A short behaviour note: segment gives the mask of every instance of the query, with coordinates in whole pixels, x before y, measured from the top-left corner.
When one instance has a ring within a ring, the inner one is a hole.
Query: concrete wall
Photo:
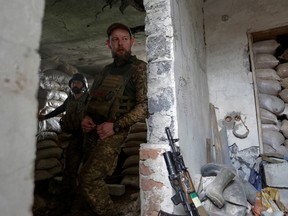
[[[35,0],[22,1],[18,0],[5,1],[1,0],[0,15],[0,45],[1,49],[0,56],[0,69],[1,73],[0,82],[0,99],[1,103],[0,108],[1,117],[0,126],[1,147],[0,156],[0,203],[1,215],[12,216],[20,215],[25,216],[32,215],[31,209],[33,201],[34,173],[35,143],[35,136],[37,127],[36,122],[37,103],[36,96],[38,85],[38,77],[37,73],[40,60],[39,56],[37,52],[41,31],[41,21],[44,9],[44,2]]]
[[[192,176],[200,171],[200,166],[205,164],[205,146],[206,140],[209,136],[209,108],[207,79],[205,71],[205,66],[206,62],[205,55],[202,7],[203,2],[199,0],[181,1],[160,1],[152,0],[150,1],[144,1],[146,12],[146,22],[148,74],[148,86],[149,110],[150,116],[148,120],[148,144],[141,144],[140,157],[140,174],[142,211],[141,215],[145,216],[152,215],[157,215],[157,211],[161,209],[168,212],[183,213],[183,206],[179,205],[176,209],[172,202],[171,198],[173,191],[168,180],[168,174],[162,153],[170,148],[165,131],[165,127],[169,126],[174,138],[180,138],[179,144],[186,164]]]
[[[288,5],[288,1],[284,0],[273,1],[267,0],[257,0],[253,1],[247,0],[207,0],[204,5],[205,33],[207,48],[207,70],[210,101],[215,105],[218,122],[220,127],[224,117],[232,112],[240,112],[243,120],[251,132],[246,139],[239,139],[232,134],[232,130],[228,130],[228,144],[238,148],[238,151],[244,151],[243,160],[248,162],[249,158],[246,154],[252,153],[247,149],[252,146],[259,147],[253,85],[252,74],[249,62],[248,41],[247,32],[259,31],[286,25],[288,24],[288,18],[287,13]],[[239,125],[239,133],[245,133],[240,127],[244,125]],[[252,155],[256,156],[255,147],[254,149]]]

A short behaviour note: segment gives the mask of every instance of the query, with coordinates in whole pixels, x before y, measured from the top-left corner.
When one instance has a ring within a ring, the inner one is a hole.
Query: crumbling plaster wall
[[[253,163],[253,157],[257,156],[259,147],[256,116],[255,101],[253,87],[252,73],[250,68],[247,32],[251,32],[270,29],[288,24],[288,18],[287,13],[288,5],[288,1],[284,0],[273,1],[267,0],[257,0],[253,1],[247,0],[207,0],[204,4],[205,33],[207,48],[207,71],[210,101],[215,105],[218,122],[221,129],[222,122],[226,115],[232,112],[240,112],[243,120],[250,131],[247,138],[243,139],[239,139],[233,135],[232,130],[227,130],[228,140],[228,144],[237,147],[233,153],[237,161],[243,159],[246,164],[233,164],[239,169],[244,171],[243,177],[247,179],[249,172],[247,165]],[[244,129],[239,133],[245,133]],[[242,169],[246,166],[246,170]]]
[[[148,99],[150,116],[148,120],[148,144],[141,144],[140,155],[140,172],[141,200],[142,208],[141,215],[145,216],[152,215],[157,215],[157,211],[161,209],[168,212],[183,213],[183,207],[175,208],[171,200],[173,192],[168,179],[168,174],[162,153],[170,149],[165,132],[165,127],[169,126],[174,137],[180,139],[179,144],[186,164],[192,176],[200,172],[200,166],[206,163],[205,150],[205,146],[206,140],[209,136],[209,108],[207,79],[205,69],[206,60],[205,54],[202,7],[204,3],[200,0],[180,1],[166,1],[148,0],[144,2],[146,13],[146,31],[147,39],[146,44],[147,50],[148,72]]]
[[[0,99],[1,103],[0,108],[1,117],[0,126],[1,147],[0,156],[0,203],[1,215],[10,216],[14,216],[19,215],[24,216],[33,215],[31,210],[33,199],[34,175],[35,144],[37,103],[36,94],[38,86],[38,69],[40,58],[37,52],[39,45],[41,30],[41,22],[44,10],[44,1],[30,0],[25,1],[19,0],[1,1],[0,14],[0,45],[1,49],[0,56]]]

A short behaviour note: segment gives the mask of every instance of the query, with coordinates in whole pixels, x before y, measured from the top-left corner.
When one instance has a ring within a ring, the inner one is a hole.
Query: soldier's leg
[[[120,152],[120,147],[126,137],[127,133],[121,133],[103,140],[98,140],[97,144],[91,153],[88,159],[84,165],[81,171],[80,176],[80,188],[83,194],[83,195],[91,206],[92,210],[99,215],[113,215],[113,202],[110,197],[109,192],[104,179],[105,179],[107,175],[111,175],[113,172],[117,164],[118,155]]]
[[[70,141],[66,151],[65,160],[65,165],[63,173],[63,179],[62,183],[63,185],[63,189],[68,192],[68,191],[72,191],[76,188],[77,184],[78,174],[78,170],[81,163],[82,155],[82,151],[83,137],[79,136],[73,136]]]

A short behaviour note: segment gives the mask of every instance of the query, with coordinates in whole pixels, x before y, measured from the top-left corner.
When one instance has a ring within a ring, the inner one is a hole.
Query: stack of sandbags
[[[123,169],[121,174],[124,176],[121,182],[121,184],[134,187],[139,189],[139,154],[140,144],[148,142],[147,141],[147,128],[146,123],[139,122],[135,124],[130,128],[130,129],[127,137],[122,146],[123,147],[123,151],[127,157],[126,158],[123,165]]]
[[[37,149],[35,167],[35,181],[48,179],[51,178],[57,174],[61,172],[62,168],[61,162],[60,162],[62,155],[62,150],[58,145],[58,138],[57,133],[53,132],[48,132],[43,131],[43,132],[38,134],[37,137],[37,143],[36,145]]]
[[[74,67],[60,61],[58,57],[48,59],[43,59],[41,62],[39,76],[40,80],[38,92],[39,112],[44,114],[48,114],[63,103],[68,96],[69,92],[69,88],[68,83],[72,75],[77,71]],[[62,134],[61,128],[59,123],[61,116],[57,116],[49,119],[38,122],[38,130],[36,146],[37,146],[35,168],[35,181],[49,179],[60,173],[62,171],[63,157],[63,146],[68,146],[59,142],[58,135]]]
[[[285,89],[286,84],[288,89],[288,78],[286,79],[284,78],[288,77],[288,70],[286,75],[285,69],[279,64],[279,60],[274,56],[277,48],[280,44],[276,41],[272,39],[273,40],[266,40],[253,43],[254,62],[256,79],[256,83],[258,91],[258,95],[260,112],[260,116],[262,127],[262,136],[264,151],[266,153],[282,151],[282,147],[284,147],[284,141],[285,139],[281,129],[282,122],[279,120],[285,108],[286,100],[288,103],[288,98],[286,94],[288,90]]]

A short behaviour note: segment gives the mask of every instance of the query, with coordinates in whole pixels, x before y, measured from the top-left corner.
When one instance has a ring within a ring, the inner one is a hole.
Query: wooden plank
[[[222,150],[222,146],[220,140],[218,127],[217,120],[216,116],[215,109],[214,105],[210,103],[210,108],[211,122],[213,137],[213,143],[215,147],[216,163],[224,164],[223,163]]]

